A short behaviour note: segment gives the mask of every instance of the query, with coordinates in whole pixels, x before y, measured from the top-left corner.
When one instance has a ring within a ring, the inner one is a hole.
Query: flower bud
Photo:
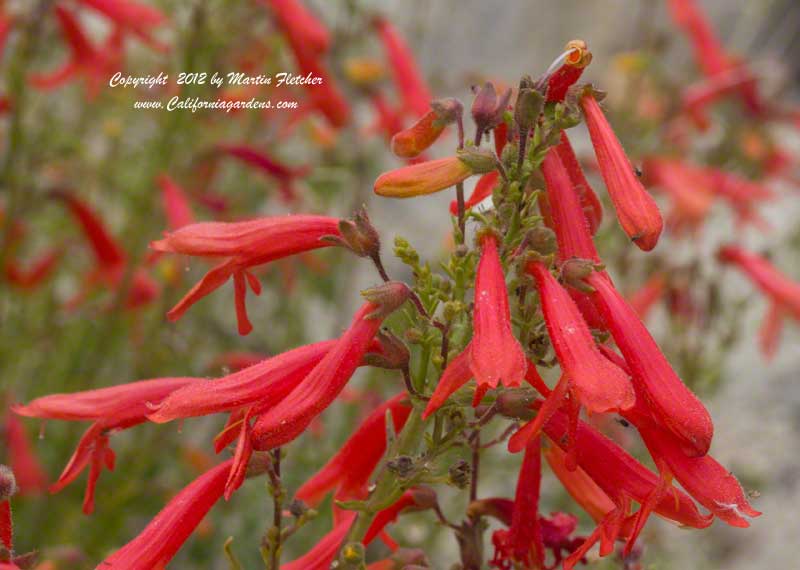
[[[348,568],[357,568],[364,563],[365,553],[365,546],[359,542],[350,542],[343,547],[341,551],[341,558]]]
[[[438,504],[437,493],[429,487],[419,486],[413,488],[410,490],[414,500],[415,505],[421,510],[430,509],[435,508]]]
[[[528,419],[533,418],[533,413],[530,407],[532,403],[536,400],[536,394],[531,390],[521,389],[515,390],[507,390],[498,395],[496,402],[497,408],[502,415],[513,418]]]
[[[497,163],[496,155],[491,150],[481,149],[474,147],[470,147],[457,151],[458,159],[468,166],[472,174],[482,174],[490,172],[496,169]]]
[[[376,339],[381,345],[381,353],[371,352],[366,354],[363,360],[364,364],[375,367],[394,370],[407,368],[409,362],[410,356],[408,349],[399,338],[388,330],[385,329],[378,332]]]
[[[392,152],[397,156],[404,158],[415,158],[434,143],[449,124],[460,119],[463,112],[462,104],[456,99],[448,98],[431,102],[431,110],[424,115],[410,127],[397,133],[392,137],[391,144]]]
[[[511,97],[511,89],[508,89],[499,100],[494,85],[490,82],[486,82],[478,91],[471,107],[471,114],[477,128],[477,134],[476,143],[478,145],[482,134],[500,124]]]
[[[470,484],[471,478],[471,466],[465,460],[460,460],[451,466],[448,471],[448,476],[451,484],[460,489],[464,489]]]
[[[389,471],[396,474],[400,478],[405,479],[409,477],[414,473],[415,467],[414,460],[409,456],[405,455],[401,455],[387,462],[386,466]]]
[[[361,291],[361,293],[364,298],[371,303],[377,306],[375,310],[366,317],[368,318],[382,318],[388,315],[405,303],[409,299],[411,292],[408,286],[404,283],[396,281],[390,281],[381,285]]]
[[[519,91],[514,111],[514,118],[515,122],[518,126],[520,133],[527,133],[535,126],[544,103],[544,97],[538,90],[525,88]]]
[[[338,225],[341,237],[333,236],[323,239],[328,239],[334,241],[350,250],[360,257],[369,257],[374,258],[379,255],[380,247],[380,239],[377,231],[371,224],[365,208],[363,206],[356,211],[352,220],[341,220]]]
[[[384,173],[378,177],[374,184],[374,192],[381,196],[397,198],[406,198],[434,193],[443,190],[463,181],[471,175],[488,171],[489,170],[476,170],[459,154],[459,156],[438,159],[407,166]]]
[[[568,260],[561,265],[561,280],[571,287],[585,293],[594,293],[594,288],[584,281],[597,269],[602,269],[602,267],[589,260],[573,258]]]
[[[555,233],[544,225],[540,225],[529,231],[527,235],[527,242],[530,249],[543,256],[547,256],[555,254],[557,250],[557,242]]]

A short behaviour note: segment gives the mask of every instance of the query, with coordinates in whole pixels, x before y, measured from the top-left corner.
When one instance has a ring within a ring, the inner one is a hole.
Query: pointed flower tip
[[[656,202],[644,188],[611,126],[608,122],[591,89],[585,88],[580,97],[580,101],[602,176],[616,211],[619,222],[625,232],[639,248],[646,252],[652,250],[657,243],[663,228],[663,220]]]

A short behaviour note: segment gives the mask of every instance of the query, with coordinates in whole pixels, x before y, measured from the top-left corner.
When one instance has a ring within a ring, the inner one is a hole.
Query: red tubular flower
[[[509,538],[513,559],[526,567],[544,568],[544,547],[541,528],[539,524],[539,500],[541,477],[541,439],[537,437],[529,442],[526,447],[517,483],[511,524],[509,528]]]
[[[0,545],[9,551],[13,551],[13,523],[9,498],[15,494],[17,489],[14,475],[11,469],[4,465],[0,465]]]
[[[762,514],[750,506],[740,485],[734,475],[709,455],[698,457],[688,457],[675,442],[669,433],[662,430],[654,422],[647,425],[636,425],[651,454],[665,477],[674,476],[688,493],[716,516],[731,526],[746,528],[750,524],[743,516],[756,517]]]
[[[260,294],[260,282],[246,269],[299,253],[334,244],[321,239],[326,236],[339,236],[339,219],[321,216],[292,215],[229,223],[217,222],[196,223],[165,234],[165,238],[151,243],[150,247],[157,251],[204,257],[229,258],[210,271],[166,315],[173,321],[178,319],[195,303],[218,288],[230,278],[234,278],[236,306],[240,335],[248,334],[252,329],[245,308],[245,279],[255,294]]]
[[[99,217],[84,203],[75,196],[67,192],[57,191],[52,194],[63,201],[80,226],[93,252],[97,266],[87,277],[83,290],[67,305],[74,306],[81,302],[86,295],[99,284],[103,284],[112,289],[117,289],[123,285],[127,257],[124,251],[107,230]],[[126,307],[131,309],[145,305],[157,297],[160,291],[159,286],[143,269],[137,268],[134,273],[125,303]]]
[[[157,181],[161,191],[163,207],[167,220],[170,229],[175,230],[195,222],[194,215],[188,197],[183,189],[167,174],[165,173],[159,175]]]
[[[97,569],[120,570],[151,570],[155,568],[164,568],[174,556],[215,503],[221,498],[225,484],[232,466],[233,460],[228,460],[202,475],[176,495],[156,516],[137,537],[109,556],[98,565]]]
[[[31,76],[30,80],[33,85],[42,89],[53,89],[59,87],[79,74],[84,74],[86,81],[87,92],[91,100],[96,96],[105,78],[106,68],[106,57],[105,53],[93,45],[81,28],[79,22],[72,13],[60,5],[55,5],[55,11],[63,35],[69,46],[71,53],[71,58],[57,70],[46,74],[39,74]]]
[[[627,375],[618,367],[609,363],[601,354],[578,308],[567,292],[551,274],[542,262],[533,262],[528,264],[527,271],[535,278],[540,295],[544,317],[550,339],[564,375],[569,378],[570,391],[587,410],[593,413],[624,410],[631,407],[635,400],[633,388]]]
[[[556,147],[549,150],[542,163],[541,169],[546,185],[546,206],[543,213],[548,226],[555,232],[558,246],[558,260],[562,263],[573,258],[589,260],[595,263],[600,263],[600,258],[593,242],[589,219],[579,197],[578,185],[574,183]]]
[[[781,332],[784,317],[789,316],[800,322],[800,283],[794,282],[776,268],[767,260],[736,245],[727,245],[719,249],[718,256],[721,262],[737,265],[770,300],[770,305],[759,334],[762,353],[768,358],[774,355]]]
[[[153,28],[163,25],[167,20],[163,13],[154,7],[131,0],[79,0],[81,4],[93,9],[102,14],[122,30],[132,33],[146,44],[155,49],[164,52],[168,49],[166,45],[155,39],[152,35]]]
[[[588,48],[587,44],[582,40],[573,40],[567,43],[563,57],[563,63],[553,71],[547,80],[546,102],[558,102],[563,101],[566,95],[568,88],[577,82],[584,70],[592,62],[592,55]]]
[[[60,248],[51,248],[41,254],[26,267],[21,266],[18,262],[7,258],[5,265],[5,277],[10,284],[21,289],[30,291],[38,287],[51,273],[63,255],[63,250]]]
[[[558,246],[558,260],[560,264],[574,258],[584,259],[597,263],[601,261],[592,239],[590,216],[586,214],[594,209],[586,207],[590,201],[582,201],[579,195],[579,185],[565,167],[558,145],[557,149],[550,149],[544,159],[541,168],[546,184],[546,198],[540,202],[540,207],[546,223],[555,232]],[[589,325],[594,328],[604,328],[604,323],[589,299],[581,292],[571,287],[569,292]]]
[[[710,211],[713,201],[712,189],[707,176],[697,169],[693,169],[678,161],[653,157],[649,157],[645,160],[644,167],[649,181],[670,195],[673,203],[673,209],[669,216],[669,224],[672,230],[678,233],[685,229],[694,230],[701,226]]]
[[[499,171],[492,171],[481,176],[478,180],[472,193],[465,203],[465,210],[474,207],[491,195],[499,179]],[[458,214],[458,208],[457,201],[453,200],[450,204],[450,213],[455,216]]]
[[[614,503],[609,497],[582,468],[576,466],[575,470],[570,470],[567,461],[567,454],[562,449],[555,445],[549,445],[544,452],[545,457],[553,472],[567,492],[596,523],[600,523],[605,517],[615,509]],[[620,536],[628,536],[623,530]]]
[[[574,191],[578,194],[581,207],[587,219],[592,236],[596,233],[602,221],[603,213],[602,204],[586,178],[565,131],[561,131],[559,144],[555,147],[562,164],[568,175]]]
[[[330,490],[336,489],[335,496],[337,501],[364,497],[370,476],[386,451],[386,412],[390,411],[395,431],[399,433],[406,421],[411,410],[404,391],[390,399],[374,410],[348,439],[337,453],[313,476],[300,487],[294,496],[312,506],[319,503]]]
[[[583,422],[579,422],[575,435],[575,444],[578,449],[578,465],[614,503],[615,509],[606,515],[592,534],[564,563],[564,567],[569,570],[582,558],[595,542],[601,541],[600,553],[603,557],[613,550],[614,541],[625,534],[626,524],[642,527],[651,511],[682,525],[697,528],[704,528],[711,524],[713,517],[703,517],[688,496],[679,490],[664,482],[616,444]],[[557,411],[545,424],[544,431],[553,442],[565,450],[570,444],[567,414]],[[641,505],[652,504],[652,510],[641,509],[633,516],[632,523],[626,523],[629,514],[631,500],[635,500]]]
[[[373,301],[368,301],[357,311],[349,328],[336,343],[334,347],[290,394],[258,419],[253,428],[252,447],[262,451],[272,449],[293,440],[301,434],[314,418],[324,411],[335,399],[347,383],[369,348],[373,338],[380,328],[383,318],[403,304],[408,298],[410,290],[403,283],[391,282],[380,288]]]
[[[711,123],[705,111],[708,106],[731,95],[739,95],[751,93],[755,93],[756,85],[755,78],[745,66],[741,65],[710,77],[689,86],[684,90],[681,99],[682,110],[689,116],[698,129],[707,130]],[[759,115],[762,111],[760,102],[757,98],[751,99],[757,102],[755,108],[747,107]]]
[[[471,343],[461,353],[451,360],[442,375],[422,415],[423,419],[425,419],[441,407],[448,398],[451,395],[472,378],[472,372],[470,368]]]
[[[369,99],[375,111],[376,117],[373,128],[374,132],[382,132],[390,140],[397,133],[403,130],[403,121],[400,112],[394,109],[382,93],[376,89],[370,90]]]
[[[757,91],[757,86],[753,76],[743,63],[726,52],[724,47],[712,28],[706,16],[702,11],[695,0],[670,0],[668,4],[671,16],[676,25],[684,30],[692,45],[696,61],[705,75],[709,78],[711,84],[718,84],[710,90],[737,91],[750,112],[757,115],[764,111],[764,105]],[[733,79],[736,75],[740,79]]]
[[[293,186],[295,179],[304,176],[309,173],[310,167],[302,167],[296,168],[287,166],[270,157],[265,153],[246,145],[218,145],[218,150],[260,170],[277,181],[283,198],[287,203],[296,200],[297,196]]]
[[[655,420],[642,399],[636,403],[635,407],[622,413],[623,417],[636,427],[655,462],[661,476],[664,489],[669,485],[674,476],[688,493],[716,516],[731,526],[748,527],[749,523],[743,516],[757,517],[761,514],[750,506],[739,483],[732,474],[709,455],[694,457],[687,456],[671,433],[661,428]],[[625,360],[613,351],[604,347],[604,355],[621,366],[626,367]],[[652,502],[643,508],[652,507]],[[636,528],[636,534],[642,529]]]
[[[436,503],[436,495],[430,488],[424,487],[415,487],[404,492],[398,500],[388,507],[378,512],[366,532],[363,541],[363,545],[368,545],[384,530],[386,526],[395,522],[400,514],[432,508]]]
[[[639,248],[648,252],[655,247],[662,230],[663,222],[657,205],[638,179],[626,154],[590,90],[586,91],[580,98],[580,104],[584,114],[601,173],[615,208],[618,219],[624,231]]]
[[[334,560],[356,516],[356,512],[348,511],[345,515],[337,520],[332,530],[319,540],[315,546],[304,555],[290,562],[281,565],[281,570],[328,570],[331,564]]]
[[[266,409],[289,394],[336,344],[336,340],[329,340],[297,348],[265,360],[219,379],[189,384],[171,393],[158,404],[151,407],[148,419],[158,424],[178,419],[231,411],[253,406],[259,409]]]
[[[89,515],[94,509],[94,489],[103,466],[110,470],[114,469],[114,453],[109,447],[108,433],[129,428],[144,422],[150,410],[149,405],[158,403],[170,393],[190,383],[204,380],[200,378],[179,377],[145,380],[111,387],[68,394],[56,394],[36,399],[27,405],[13,405],[12,411],[21,416],[38,418],[93,422],[82,437],[73,455],[57,481],[51,487],[51,492],[57,492],[76,479],[82,470],[88,465],[90,469],[83,509]]]
[[[417,117],[424,115],[428,110],[432,97],[429,89],[418,69],[411,51],[396,29],[388,20],[379,17],[374,20],[374,24],[393,72],[393,77],[403,103],[404,110],[407,114]]]
[[[596,292],[590,295],[630,368],[634,382],[641,391],[649,408],[658,422],[676,436],[685,450],[694,456],[707,454],[713,435],[713,425],[710,415],[702,403],[681,381],[632,307],[615,288],[607,275],[594,272],[586,281]]]
[[[262,4],[270,6],[281,28],[289,33],[303,45],[307,46],[314,52],[320,54],[327,52],[330,46],[330,35],[326,27],[298,0],[259,0]]]
[[[489,232],[480,237],[481,258],[477,269],[475,287],[475,304],[473,316],[473,337],[469,354],[470,369],[478,384],[494,388],[500,383],[508,387],[519,386],[526,372],[527,364],[524,352],[512,331],[507,289],[498,249],[498,238]]]
[[[465,180],[470,176],[476,173],[467,163],[456,156],[427,161],[407,166],[381,174],[374,183],[374,192],[380,196],[396,198],[406,198],[434,193],[448,188]]]
[[[319,23],[307,12],[301,9],[296,2],[269,0],[293,53],[301,75],[310,75],[322,78],[322,84],[310,86],[306,91],[313,107],[321,113],[332,127],[339,128],[345,126],[350,118],[350,106],[331,76],[321,58],[322,54],[320,48],[327,40],[322,37],[327,34]],[[289,12],[285,12],[288,6]]]
[[[29,439],[19,418],[13,414],[7,414],[3,425],[8,461],[15,475],[17,486],[21,495],[30,495],[37,494],[47,488],[47,477],[41,465],[32,450]]]
[[[654,274],[634,293],[629,298],[629,303],[639,317],[644,321],[655,303],[659,301],[664,295],[666,287],[666,276],[659,272]]]

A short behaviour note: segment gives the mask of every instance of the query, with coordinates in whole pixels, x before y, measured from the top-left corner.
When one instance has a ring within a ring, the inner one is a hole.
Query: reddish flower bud
[[[661,232],[663,224],[657,204],[639,181],[629,160],[591,91],[587,89],[580,98],[580,104],[584,114],[603,179],[615,208],[619,222],[626,233],[641,250],[649,251],[655,247]]]
[[[481,258],[477,269],[475,287],[475,306],[473,316],[473,333],[469,362],[472,373],[479,385],[487,385],[492,388],[496,388],[500,382],[507,387],[519,386],[525,374],[527,367],[525,355],[519,343],[513,334],[505,278],[498,250],[498,240],[492,233],[486,233],[480,238]]]
[[[391,150],[396,156],[404,158],[412,158],[416,157],[432,145],[439,137],[447,125],[460,119],[463,111],[461,103],[455,99],[450,98],[431,102],[432,109],[420,118],[410,127],[395,134],[391,140]]]
[[[499,125],[503,120],[503,116],[508,106],[512,93],[511,88],[507,89],[499,99],[494,85],[490,82],[486,82],[477,92],[471,108],[471,114],[476,126],[476,137],[475,144],[479,145],[483,134]]]
[[[411,165],[387,172],[379,176],[374,185],[374,192],[383,197],[404,198],[429,194],[443,190],[463,181],[470,176],[476,173],[461,157],[454,156]]]

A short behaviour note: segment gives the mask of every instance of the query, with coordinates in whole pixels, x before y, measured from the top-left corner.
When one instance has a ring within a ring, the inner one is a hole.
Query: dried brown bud
[[[388,470],[394,473],[399,477],[404,479],[407,478],[413,474],[415,466],[414,461],[410,456],[405,455],[401,455],[387,462],[386,466]]]
[[[367,365],[380,368],[395,370],[406,368],[409,362],[410,356],[409,350],[401,340],[390,331],[383,329],[376,335],[376,339],[380,344],[381,348],[381,352],[370,352],[365,355],[363,361]]]
[[[355,213],[352,219],[348,220],[341,220],[339,223],[340,236],[327,236],[323,238],[327,241],[331,241],[350,250],[358,256],[375,258],[379,255],[380,247],[380,240],[378,232],[370,222],[365,207],[361,206]]]
[[[471,466],[465,460],[460,460],[451,466],[448,471],[448,475],[451,483],[455,486],[461,489],[465,488],[470,484],[471,476]]]

